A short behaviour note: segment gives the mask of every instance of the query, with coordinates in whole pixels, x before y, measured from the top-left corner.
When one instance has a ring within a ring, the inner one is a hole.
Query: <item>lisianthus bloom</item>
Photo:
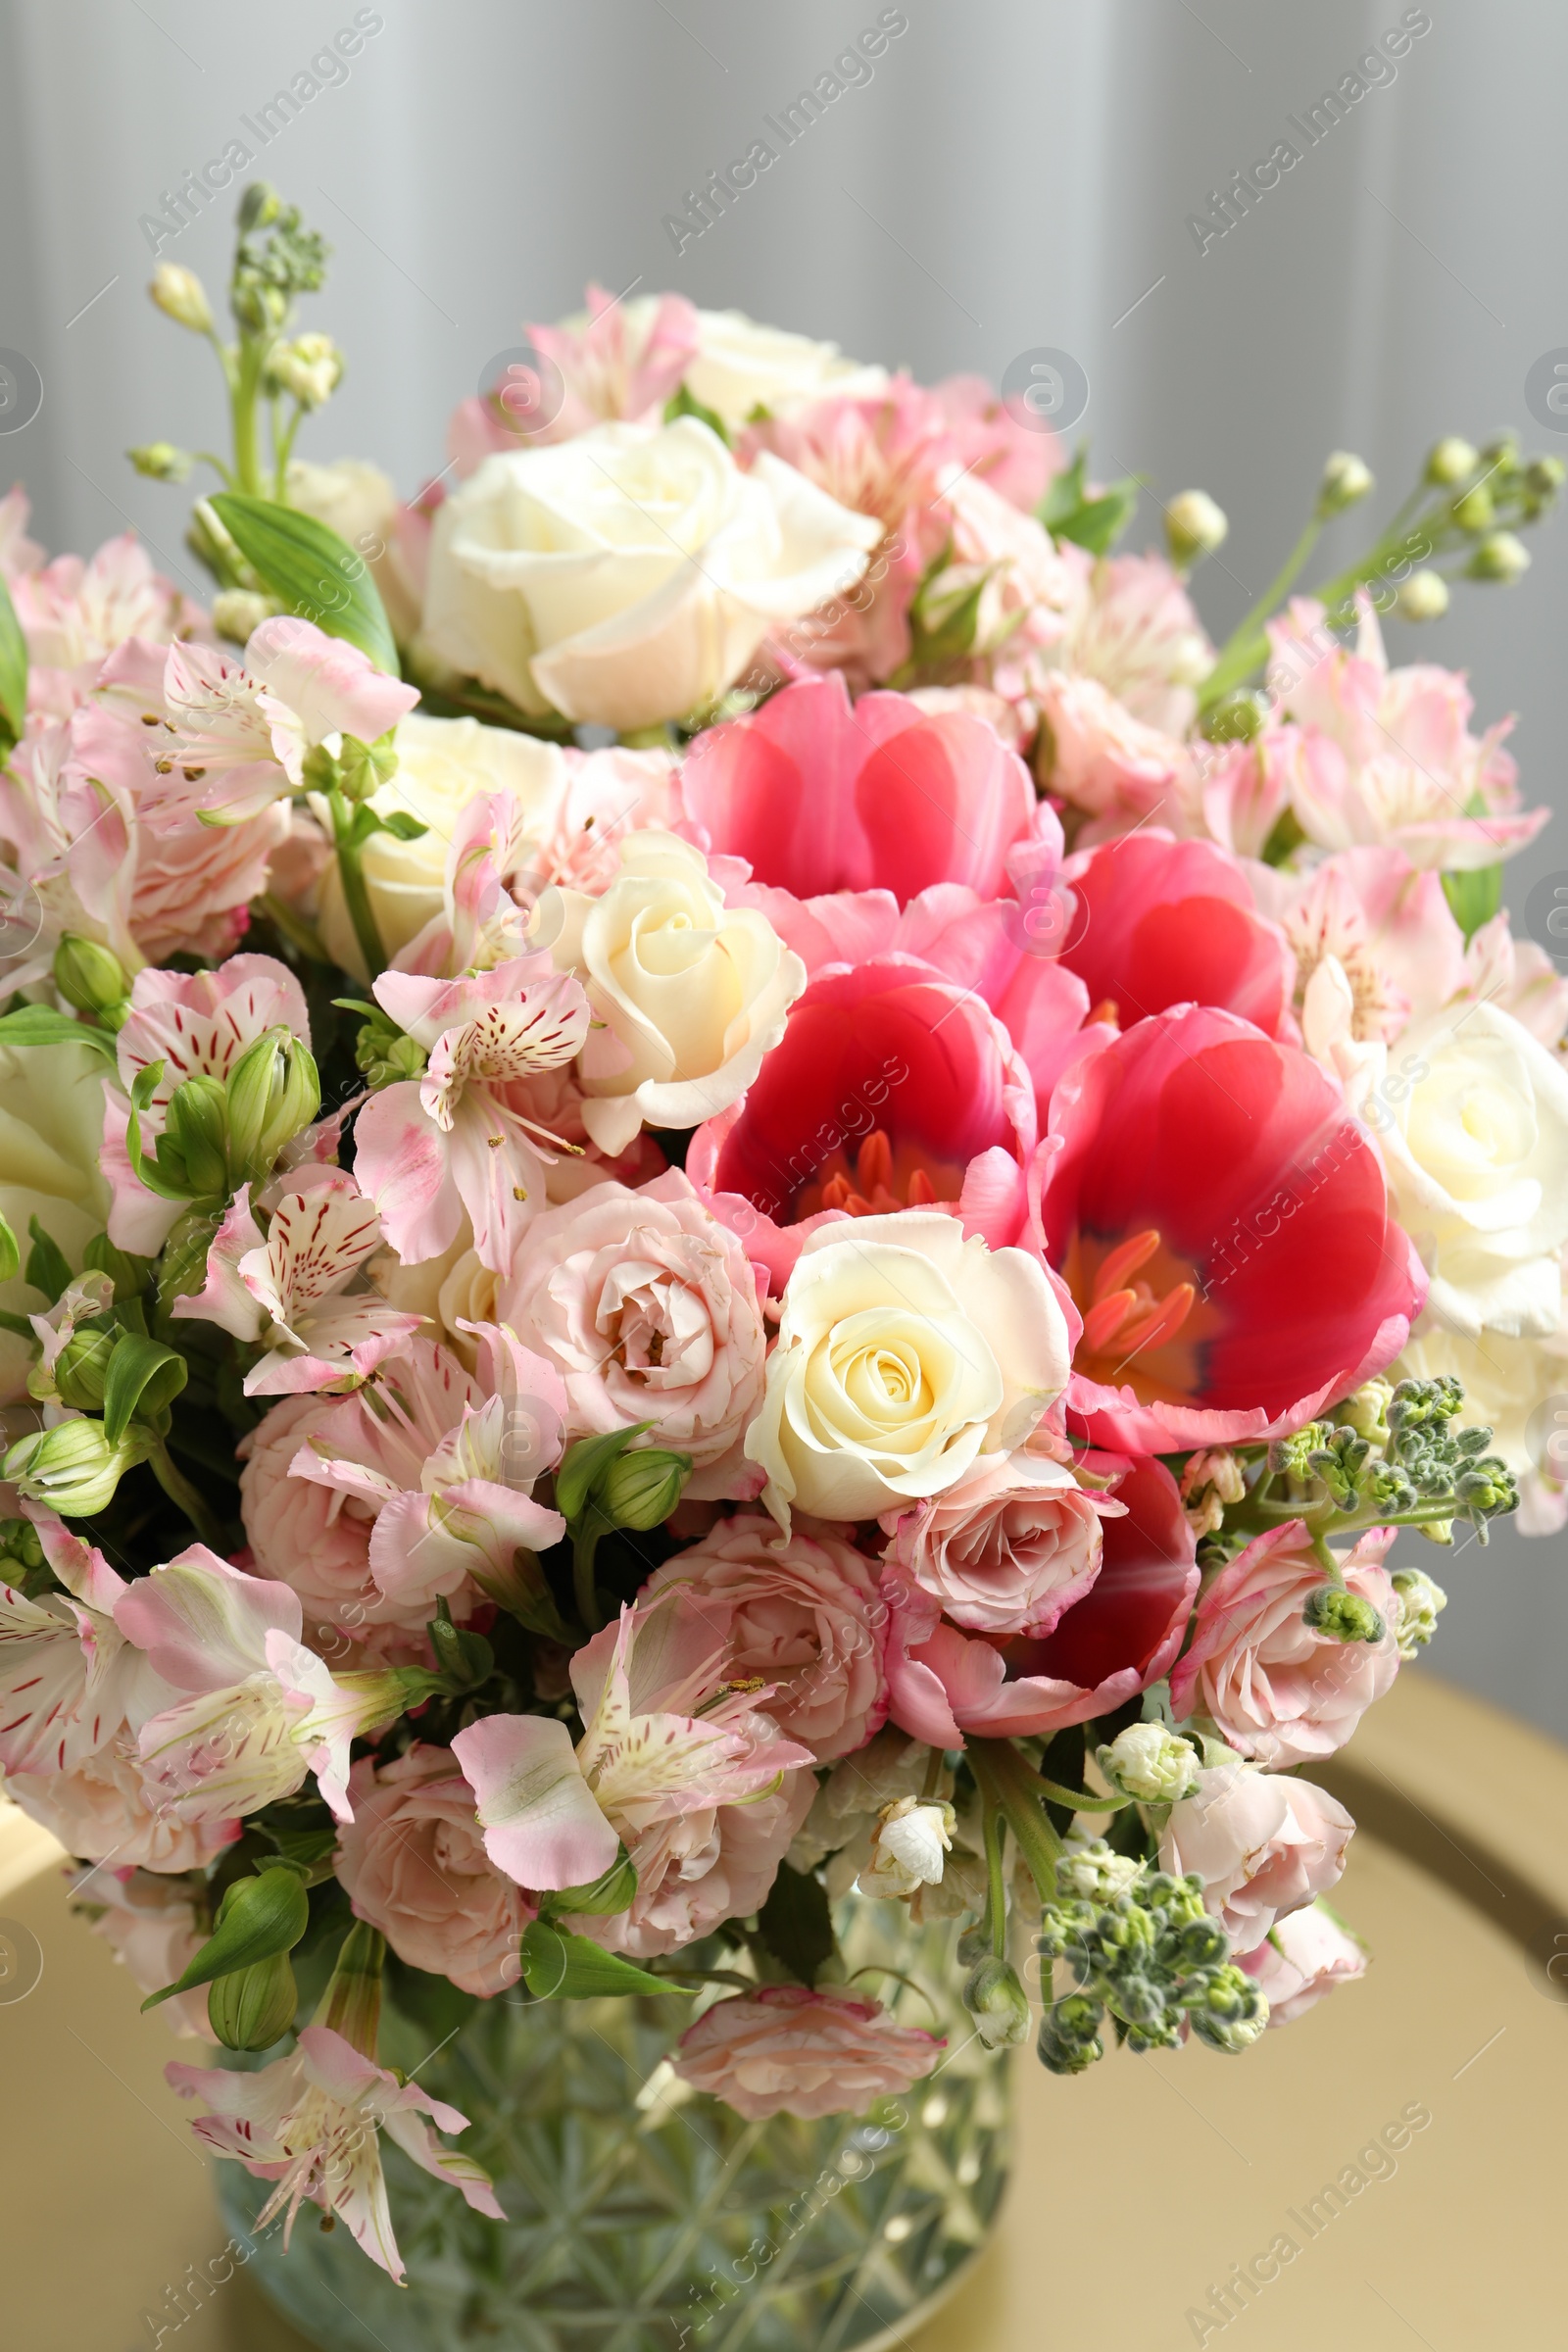
[[[417,1742],[379,1768],[371,1756],[357,1760],[349,1777],[354,1818],[341,1826],[334,1868],[357,1916],[378,1930],[407,1965],[448,1978],[463,1990],[487,1998],[515,1987],[519,1980],[518,1939],[535,1913],[516,1885],[492,1863],[483,1848],[473,1793],[450,1749]]]
[[[106,659],[130,638],[161,646],[205,630],[209,622],[205,612],[154,569],[151,560],[131,532],[105,542],[90,560],[65,554],[42,567],[27,567],[12,574],[12,599],[28,650],[28,709],[62,719],[86,699]]]
[[[304,2028],[295,2051],[253,2073],[169,2064],[165,2075],[180,2096],[200,2096],[212,2112],[196,2121],[194,2132],[220,2156],[236,2158],[255,2176],[277,2183],[255,2224],[259,2230],[283,2212],[285,2248],[302,2200],[316,2203],[325,2215],[340,2215],[361,2248],[401,2284],[404,2269],[391,2226],[378,2147],[382,2131],[425,2173],[460,2189],[468,2206],[498,2222],[505,2219],[488,2177],[474,2160],[439,2143],[425,2117],[447,2133],[466,2130],[467,2118],[366,2058],[342,2035],[323,2025]]]
[[[1330,852],[1378,843],[1401,848],[1415,865],[1463,870],[1493,865],[1529,845],[1546,821],[1549,810],[1519,811],[1515,762],[1500,747],[1512,720],[1500,721],[1478,740],[1467,729],[1473,703],[1462,675],[1425,663],[1390,671],[1372,600],[1364,591],[1357,597],[1358,636],[1354,653],[1339,648],[1323,627],[1323,608],[1309,599],[1294,599],[1284,619],[1270,623],[1270,680],[1290,716],[1302,724],[1291,771],[1291,807],[1307,839]]]
[[[720,1519],[710,1533],[663,1564],[649,1582],[644,1598],[677,1586],[725,1651],[732,1680],[760,1680],[774,1686],[766,1701],[757,1701],[788,1737],[807,1745],[821,1763],[860,1748],[881,1726],[888,1707],[883,1662],[887,1612],[878,1598],[875,1567],[852,1545],[824,1530],[812,1537],[798,1529],[781,1544],[772,1520],[751,1511]]]
[[[671,1169],[636,1192],[614,1182],[599,1185],[531,1221],[498,1296],[497,1313],[523,1344],[552,1362],[565,1384],[567,1435],[574,1440],[656,1420],[660,1445],[691,1454],[695,1469],[685,1491],[693,1497],[739,1497],[757,1483],[740,1450],[745,1430],[761,1401],[766,1339],[756,1278],[740,1240],[711,1214],[681,1171]]]
[[[770,1985],[714,2001],[682,2035],[673,2063],[676,2074],[694,2088],[719,2098],[752,2123],[784,2113],[811,2120],[834,2114],[863,2115],[878,2098],[901,2094],[931,2070],[946,2040],[921,2030],[902,2027],[879,2001],[834,1988],[813,1990],[798,1985]]]
[[[363,1107],[356,1122],[356,1168],[360,1185],[378,1210],[387,1238],[406,1261],[438,1256],[453,1243],[466,1210],[480,1257],[497,1272],[507,1267],[527,1217],[544,1201],[544,1162],[551,1141],[529,1109],[527,1081],[572,1060],[588,1033],[591,1010],[577,982],[537,954],[518,956],[478,975],[448,981],[389,970],[374,981],[374,996],[390,1015],[429,1055],[423,1077],[388,1085]]]
[[[1102,1515],[1120,1515],[1126,1506],[1081,1488],[1063,1462],[1026,1448],[977,1463],[957,1484],[939,1495],[883,1515],[888,1559],[895,1560],[955,1625],[989,1634],[1049,1635],[1065,1610],[1084,1595],[1101,1570]]]
[[[1196,1610],[1192,1642],[1171,1674],[1172,1706],[1179,1717],[1196,1711],[1212,1720],[1231,1746],[1247,1757],[1278,1769],[1333,1753],[1350,1738],[1365,1708],[1391,1688],[1398,1669],[1398,1601],[1383,1564],[1395,1531],[1372,1530],[1342,1559],[1336,1579],[1325,1570],[1302,1522],[1293,1520],[1254,1539],[1206,1588]],[[1304,1608],[1312,1593],[1332,1590],[1341,1579],[1346,1590],[1377,1611],[1385,1631],[1375,1640],[1337,1639],[1305,1621]]]
[[[584,1929],[614,1946],[648,1956],[673,1948],[763,1901],[784,1852],[814,1794],[810,1752],[760,1712],[771,1688],[733,1690],[724,1653],[701,1615],[678,1592],[629,1609],[572,1657],[570,1673],[586,1728],[575,1751],[564,1723],[538,1715],[485,1717],[456,1734],[452,1747],[476,1794],[486,1850],[497,1866],[527,1889],[550,1889],[590,1884],[610,1870],[623,1841],[638,1872],[638,1887],[629,1913],[583,1920]]]
[[[1048,668],[1032,688],[1041,722],[1040,767],[1052,791],[1081,813],[1075,836],[1080,845],[1113,838],[1161,811],[1174,818],[1190,797],[1194,758],[1184,743],[1134,715],[1102,683],[1064,668]]]
[[[1064,1384],[1068,1343],[1065,1319],[1039,1260],[1011,1248],[993,1250],[941,1212],[913,1210],[819,1227],[808,1236],[787,1286],[761,1410],[746,1436],[746,1454],[767,1472],[763,1503],[787,1532],[793,1509],[850,1522],[951,1489],[980,1457],[1008,1453],[1025,1441]]]
[[[1196,690],[1212,667],[1215,655],[1180,577],[1162,556],[1120,556],[1098,562],[1088,569],[1081,597],[1074,604],[1063,651],[1064,665],[1073,673],[1099,682],[1138,720],[1176,739],[1187,734],[1196,712]]]
[[[1239,864],[1207,842],[1176,839],[1167,831],[1150,827],[1070,858],[1061,877],[1079,902],[1062,947],[1061,960],[1085,981],[1092,1003],[1114,1004],[1122,1029],[1176,1004],[1194,1003],[1230,1009],[1275,1037],[1288,1019],[1295,977],[1292,956],[1280,930],[1257,912],[1249,883]]]
[[[1281,1917],[1261,1942],[1239,1958],[1239,1964],[1257,1983],[1268,2001],[1270,2029],[1293,2023],[1338,1985],[1364,1977],[1369,1962],[1366,1947],[1343,1925],[1326,1903],[1318,1899]]]
[[[1383,1368],[1400,1348],[1426,1290],[1418,1261],[1392,1217],[1379,1158],[1331,1081],[1305,1054],[1219,1009],[1187,1005],[1144,1020],[1098,1054],[1080,1059],[1057,1088],[1051,1119],[1056,1150],[1047,1168],[1041,1211],[1051,1252],[1085,1317],[1068,1406],[1098,1443],[1159,1451],[1250,1439],[1303,1425],[1317,1409]]]
[[[190,1818],[140,1759],[137,1738],[128,1728],[71,1772],[47,1771],[34,1775],[7,1774],[5,1791],[30,1819],[49,1832],[68,1853],[89,1861],[172,1875],[207,1868],[243,1834],[243,1821],[235,1816]]]
[[[266,1395],[355,1385],[419,1328],[421,1317],[396,1311],[371,1291],[345,1297],[345,1290],[380,1243],[379,1222],[353,1176],[335,1167],[313,1166],[302,1169],[272,1207],[265,1235],[250,1204],[250,1185],[240,1186],[209,1250],[204,1290],[173,1300],[172,1316],[213,1320],[246,1343],[268,1342],[267,1351],[245,1376],[245,1393]]]
[[[1280,1920],[1329,1890],[1339,1880],[1354,1823],[1339,1801],[1311,1784],[1288,1775],[1273,1775],[1236,1761],[1203,1770],[1195,1793],[1173,1804],[1160,1839],[1159,1867],[1179,1876],[1194,1871],[1202,1882],[1204,1907],[1220,1919],[1240,1955],[1254,1950]]]
[[[0,1768],[7,1775],[68,1773],[112,1744],[127,1726],[133,1731],[175,1695],[116,1623],[116,1606],[130,1589],[96,1548],[71,1534],[53,1513],[32,1510],[47,1564],[66,1592],[41,1593],[35,1600],[0,1582]]]
[[[1157,1460],[1090,1456],[1097,1473],[1113,1477],[1113,1496],[1124,1508],[1102,1521],[1100,1571],[1043,1638],[969,1637],[942,1615],[943,1603],[896,1559],[884,1570],[882,1591],[892,1612],[888,1655],[892,1720],[934,1746],[958,1747],[966,1731],[982,1737],[1033,1737],[1108,1713],[1166,1674],[1181,1647],[1199,1579],[1194,1539],[1173,1478]]]
[[[300,1590],[303,1596],[341,1642],[379,1626],[416,1635],[444,1596],[460,1623],[489,1596],[503,1599],[514,1590],[514,1554],[546,1549],[566,1532],[561,1515],[532,1498],[533,1484],[561,1457],[565,1394],[554,1368],[498,1326],[476,1326],[479,1369],[471,1376],[449,1350],[417,1337],[351,1397],[305,1414],[280,1406],[257,1431],[240,1495],[260,1566]],[[279,1476],[316,1491],[309,1504],[278,1496]]]
[[[981,721],[960,710],[925,713],[905,695],[870,694],[852,705],[841,676],[832,675],[789,685],[753,714],[707,731],[689,748],[680,783],[688,817],[706,835],[710,851],[746,858],[757,880],[806,899],[836,891],[889,890],[902,906],[932,883],[961,882],[991,900],[1007,891],[1006,853],[1053,819],[1038,801],[1024,763]]]

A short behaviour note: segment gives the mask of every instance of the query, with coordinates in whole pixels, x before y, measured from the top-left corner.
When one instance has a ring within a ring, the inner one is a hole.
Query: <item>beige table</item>
[[[1054,2346],[1175,2348],[1200,2340],[1188,2312],[1284,2231],[1301,2250],[1230,2325],[1201,2338],[1257,2352],[1481,2352],[1568,2342],[1559,2264],[1568,2083],[1568,2012],[1546,1968],[1554,1949],[1568,1954],[1568,1752],[1417,1669],[1404,1675],[1330,1778],[1360,1820],[1341,1906],[1375,1948],[1372,1974],[1237,2061],[1200,2050],[1140,2060],[1114,2055],[1078,2082],[1058,2082],[1021,2054],[1019,2164],[1001,2236],[954,2302],[908,2352],[1051,2352]],[[0,2005],[0,2071],[7,2127],[0,2140],[0,2341],[8,2352],[127,2352],[152,2345],[172,2289],[220,2246],[209,2166],[161,2072],[174,2045],[99,1939],[67,1914],[57,1849],[13,1813],[0,1817],[0,1914],[28,1926],[44,1951],[43,1979],[25,2000]],[[297,2352],[301,2341],[253,2299],[241,2274],[163,2344],[179,2352]],[[1412,2106],[1431,2113],[1385,2178],[1372,2180],[1311,2237],[1299,2216],[1378,2133]]]

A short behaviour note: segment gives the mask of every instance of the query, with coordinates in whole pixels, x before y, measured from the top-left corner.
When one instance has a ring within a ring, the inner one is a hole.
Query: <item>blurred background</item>
[[[1273,574],[1305,516],[1328,450],[1361,454],[1379,489],[1323,543],[1322,571],[1335,569],[1404,496],[1432,440],[1515,426],[1528,448],[1568,451],[1568,419],[1525,399],[1532,366],[1568,342],[1559,108],[1568,74],[1568,15],[1529,0],[1427,9],[1334,0],[982,0],[967,7],[794,0],[790,8],[666,0],[270,0],[266,12],[173,0],[5,0],[0,9],[0,342],[42,377],[42,409],[0,446],[0,490],[23,479],[47,549],[86,551],[130,524],[193,595],[207,591],[179,538],[189,493],[137,478],[122,454],[131,442],[223,443],[217,364],[145,300],[158,227],[183,178],[237,138],[335,249],[326,289],[302,305],[301,325],[329,328],[350,356],[343,388],[299,438],[304,459],[370,458],[409,494],[446,464],[445,419],[523,325],[579,308],[590,275],[613,293],[670,288],[709,308],[734,307],[931,380],[962,368],[1000,379],[1012,359],[1043,346],[1068,350],[1087,372],[1093,470],[1145,475],[1152,489],[1124,545],[1159,544],[1158,499],[1200,485],[1230,514],[1231,537],[1197,581],[1202,616],[1218,641]],[[1567,863],[1566,514],[1530,535],[1535,567],[1517,587],[1461,589],[1442,622],[1388,625],[1392,660],[1431,659],[1469,670],[1479,727],[1512,711],[1526,803],[1554,802],[1563,817],[1507,874],[1516,919],[1533,883]],[[1568,1602],[1563,1539],[1526,1543],[1506,1531],[1446,1555],[1406,1540],[1451,1594],[1434,1656],[1438,1669],[1568,1739]],[[664,218],[750,143],[867,27],[891,32],[870,75],[848,87],[719,220],[678,250]],[[1188,223],[1231,178],[1287,137],[1305,153],[1280,183],[1203,251]],[[233,205],[220,196],[158,248],[220,290],[226,281]],[[1378,41],[1381,77],[1309,146],[1298,125]],[[352,60],[324,49],[346,27],[364,36]]]

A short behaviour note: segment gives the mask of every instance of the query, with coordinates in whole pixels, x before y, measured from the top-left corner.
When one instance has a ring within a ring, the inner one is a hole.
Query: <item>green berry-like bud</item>
[[[1386,1412],[1394,1394],[1393,1384],[1381,1379],[1373,1379],[1363,1384],[1336,1408],[1339,1420],[1356,1432],[1371,1444],[1380,1447],[1387,1445],[1391,1434]]]
[[[1383,1641],[1387,1629],[1381,1613],[1365,1597],[1327,1582],[1309,1592],[1303,1610],[1303,1620],[1307,1627],[1328,1639],[1343,1642],[1359,1642],[1374,1643]]]
[[[1466,567],[1467,575],[1480,581],[1512,585],[1529,567],[1532,560],[1529,551],[1514,534],[1505,531],[1494,532],[1480,542]]]
[[[1413,572],[1398,589],[1395,609],[1399,617],[1412,622],[1430,621],[1443,617],[1449,608],[1449,590],[1442,575],[1431,568],[1422,568]]]
[[[255,181],[247,185],[243,192],[238,209],[238,226],[241,234],[248,234],[258,228],[267,226],[276,220],[281,210],[281,202],[275,190],[266,181]]]
[[[1263,699],[1253,691],[1242,690],[1222,698],[1205,715],[1200,723],[1200,732],[1206,740],[1218,743],[1253,740],[1261,730],[1267,719],[1267,710]]]
[[[1228,518],[1208,493],[1194,488],[1176,495],[1165,512],[1165,530],[1171,563],[1177,569],[1186,570],[1196,560],[1218,549],[1228,534]]]
[[[972,1970],[963,1986],[962,1996],[965,2008],[975,2017],[979,2037],[988,2049],[1021,2043],[1027,2036],[1030,2019],[1029,2001],[1017,1974],[1008,1963],[993,1954],[983,1957]]]
[[[1229,1963],[1203,1973],[1192,1982],[1182,1997],[1196,2034],[1213,2048],[1235,2054],[1256,2040],[1268,2024],[1268,2002],[1255,1984],[1239,1968]]]
[[[1103,2056],[1103,2046],[1097,2032],[1103,2015],[1102,2003],[1085,1996],[1073,1995],[1045,2010],[1037,2038],[1037,2051],[1042,2063],[1053,2073],[1063,2076],[1080,2074]]]
[[[208,2019],[220,2042],[232,2050],[259,2052],[270,2048],[294,2027],[297,2008],[297,1987],[287,1952],[280,1952],[245,1968],[215,1979],[208,1993]]]
[[[1342,512],[1366,497],[1374,486],[1374,477],[1362,459],[1350,453],[1341,451],[1332,453],[1326,462],[1319,488],[1318,509],[1320,515],[1327,517]]]
[[[1495,518],[1494,505],[1490,487],[1482,482],[1466,492],[1454,502],[1451,511],[1454,522],[1463,530],[1478,534],[1492,528]]]
[[[91,1517],[108,1506],[124,1472],[144,1457],[145,1437],[130,1433],[116,1446],[110,1445],[100,1421],[75,1417],[24,1438],[8,1450],[0,1471],[24,1498],[42,1503],[66,1517]]]
[[[1198,1751],[1189,1740],[1170,1733],[1157,1722],[1142,1722],[1126,1726],[1113,1741],[1097,1749],[1098,1762],[1111,1788],[1144,1803],[1171,1803],[1185,1796],[1196,1787],[1200,1764]]]
[[[191,472],[194,461],[190,453],[168,441],[130,447],[125,454],[135,470],[144,477],[171,482],[183,482]]]
[[[1563,460],[1554,456],[1544,456],[1532,460],[1525,469],[1524,478],[1527,489],[1537,498],[1548,502],[1556,497],[1568,476],[1568,468]]]
[[[1429,454],[1425,469],[1425,478],[1432,486],[1450,487],[1467,478],[1478,468],[1480,462],[1479,454],[1473,446],[1459,436],[1446,436],[1437,443]]]
[[[230,1161],[235,1181],[260,1180],[270,1174],[282,1148],[315,1119],[321,1103],[317,1064],[307,1047],[279,1025],[253,1043],[238,1059],[226,1080]]]
[[[129,1007],[130,982],[121,962],[109,948],[69,931],[62,937],[54,957],[53,976],[60,994],[74,1008],[101,1018],[103,1026],[119,1031]]]
[[[191,270],[171,262],[160,262],[148,289],[151,298],[166,315],[192,331],[205,334],[211,331],[213,323],[211,308],[200,278]]]

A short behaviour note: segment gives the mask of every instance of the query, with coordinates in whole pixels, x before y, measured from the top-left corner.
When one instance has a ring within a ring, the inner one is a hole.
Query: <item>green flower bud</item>
[[[276,220],[281,210],[281,201],[270,183],[256,181],[246,185],[238,207],[237,221],[240,234],[248,234],[258,228],[267,226]]]
[[[230,1166],[235,1181],[260,1180],[270,1174],[281,1149],[318,1116],[320,1101],[318,1073],[309,1049],[280,1025],[254,1042],[237,1060],[226,1081]]]
[[[160,262],[148,288],[149,294],[157,306],[177,322],[196,332],[208,334],[213,326],[213,314],[200,278],[189,269],[171,262]]]
[[[121,1336],[119,1330],[101,1331],[86,1329],[75,1331],[56,1359],[52,1377],[52,1392],[65,1403],[78,1410],[97,1411],[103,1407],[109,1363]]]
[[[1419,622],[1440,618],[1447,612],[1450,600],[1447,586],[1442,575],[1430,568],[1421,568],[1412,573],[1398,589],[1395,609],[1398,616],[1408,621]]]
[[[637,1531],[648,1531],[662,1524],[675,1508],[693,1465],[691,1455],[659,1448],[627,1448],[608,1465],[595,1485],[594,1502],[611,1525]]]
[[[1390,1429],[1387,1417],[1388,1407],[1394,1394],[1393,1385],[1385,1380],[1373,1379],[1363,1384],[1336,1408],[1339,1421],[1352,1429],[1374,1446],[1385,1446],[1389,1441]]]
[[[21,1497],[45,1504],[65,1517],[91,1517],[107,1506],[123,1473],[144,1457],[146,1440],[143,1434],[129,1431],[117,1446],[110,1444],[100,1421],[74,1417],[49,1429],[29,1434],[11,1447],[0,1465],[0,1475],[15,1485]]]
[[[1037,2051],[1042,2063],[1054,2074],[1064,2076],[1080,2074],[1103,2056],[1103,2045],[1097,2031],[1104,2013],[1102,2003],[1084,1995],[1073,1995],[1045,2010],[1037,2038]]]
[[[369,745],[351,735],[344,735],[338,761],[338,785],[345,798],[356,803],[368,800],[396,774],[399,762],[390,732]]]
[[[1219,743],[1253,740],[1266,723],[1267,711],[1263,699],[1253,691],[1240,690],[1223,698],[1206,713],[1201,722],[1200,731],[1206,740]]]
[[[1529,567],[1532,560],[1524,544],[1512,533],[1500,531],[1493,533],[1479,544],[1466,567],[1467,576],[1483,581],[1512,585]]]
[[[107,947],[68,931],[61,939],[54,957],[53,976],[61,995],[74,1009],[102,1017],[103,1025],[117,1031],[122,1024],[127,1010],[131,983],[118,957]]]
[[[1350,453],[1340,451],[1332,453],[1326,462],[1318,492],[1318,514],[1325,518],[1344,511],[1368,495],[1374,486],[1374,477],[1362,460]]]
[[[423,1048],[380,1015],[364,1023],[356,1036],[355,1061],[373,1092],[391,1084],[420,1077],[428,1059]]]
[[[37,1529],[28,1519],[16,1517],[0,1520],[0,1555],[26,1571],[35,1571],[43,1566],[43,1551]]]
[[[1446,436],[1437,443],[1429,454],[1425,469],[1425,479],[1430,485],[1446,487],[1452,486],[1475,472],[1480,464],[1479,454],[1471,444],[1457,436]]]
[[[1517,469],[1520,453],[1517,437],[1511,432],[1504,432],[1483,446],[1479,453],[1480,463],[1499,474],[1511,473]]]
[[[1486,483],[1478,483],[1454,502],[1451,511],[1454,522],[1463,530],[1479,534],[1491,528],[1496,518],[1491,488]]]
[[[1392,1581],[1399,1602],[1396,1636],[1400,1658],[1409,1659],[1430,1642],[1435,1633],[1438,1615],[1446,1604],[1447,1597],[1443,1589],[1420,1570],[1400,1569],[1394,1572]]]
[[[1537,498],[1548,502],[1555,498],[1568,476],[1568,468],[1563,460],[1554,456],[1534,458],[1525,468],[1524,478],[1527,489]]]
[[[268,2050],[294,2027],[297,2008],[297,1988],[287,1952],[278,1952],[267,1959],[214,1980],[208,1994],[208,2019],[220,2042],[229,2049],[256,2052]]]
[[[1303,1610],[1303,1620],[1308,1628],[1332,1640],[1344,1642],[1360,1642],[1375,1643],[1383,1641],[1386,1631],[1385,1621],[1374,1605],[1364,1597],[1333,1584],[1316,1587],[1308,1595]]]
[[[488,1679],[494,1667],[494,1649],[483,1636],[459,1628],[452,1620],[444,1599],[438,1616],[428,1624],[426,1630],[438,1670],[453,1684],[455,1691],[466,1691],[477,1688]]]
[[[1027,2036],[1030,2020],[1029,2001],[1017,1974],[1008,1963],[993,1954],[983,1957],[971,1971],[962,1989],[963,2006],[975,2017],[979,2037],[987,2049],[1021,2043]]]
[[[1167,544],[1172,564],[1185,571],[1197,559],[1217,549],[1228,535],[1228,517],[1208,494],[1197,488],[1179,493],[1170,503],[1164,515]]]
[[[328,334],[311,330],[275,347],[268,359],[268,373],[277,387],[291,394],[307,410],[315,410],[328,399],[341,378],[344,367],[344,356]]]
[[[1113,1788],[1144,1803],[1171,1803],[1187,1795],[1196,1786],[1200,1763],[1197,1749],[1189,1740],[1167,1732],[1163,1726],[1153,1721],[1128,1725],[1111,1743],[1097,1748],[1099,1766]]]
[[[220,1081],[201,1074],[180,1083],[170,1100],[165,1132],[183,1162],[186,1184],[191,1196],[223,1198],[228,1192],[228,1130],[225,1089]]]
[[[125,454],[136,471],[145,477],[172,482],[183,482],[190,474],[194,462],[190,453],[167,441],[129,448]]]
[[[1249,2046],[1267,2028],[1268,2002],[1252,1980],[1232,1963],[1200,1973],[1184,1989],[1182,2005],[1187,2009],[1194,2033],[1209,2046],[1233,2054]]]

